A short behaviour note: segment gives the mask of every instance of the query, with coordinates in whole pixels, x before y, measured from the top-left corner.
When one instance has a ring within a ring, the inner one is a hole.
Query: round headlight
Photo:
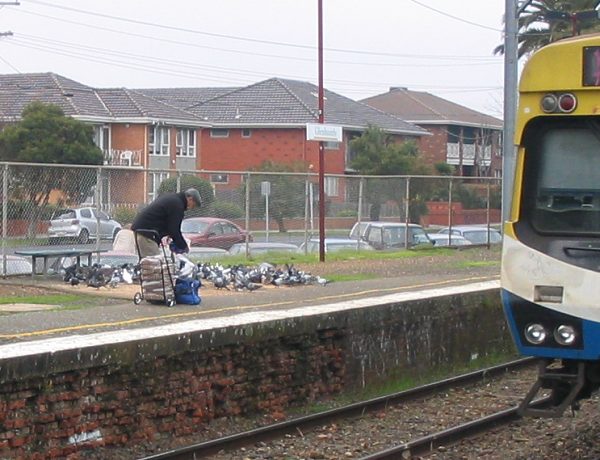
[[[558,98],[553,94],[549,93],[544,96],[541,101],[541,107],[543,111],[547,113],[551,113],[556,111],[558,107]]]
[[[537,345],[541,344],[546,339],[547,333],[544,327],[540,324],[529,324],[525,329],[525,336],[526,340],[532,344]]]
[[[567,346],[572,345],[575,341],[576,337],[576,333],[573,327],[568,325],[560,325],[555,329],[554,333],[554,337],[557,343]]]

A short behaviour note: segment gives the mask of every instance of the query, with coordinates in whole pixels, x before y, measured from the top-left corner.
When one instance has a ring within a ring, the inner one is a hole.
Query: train
[[[581,400],[588,397],[600,387],[600,33],[564,39],[543,47],[529,57],[522,70],[519,86],[515,131],[516,161],[511,204],[507,221],[503,224],[503,242],[501,268],[501,292],[504,311],[514,342],[520,354],[540,358],[537,379],[518,408],[522,415],[558,417],[568,408],[577,409]],[[550,390],[551,401],[548,407],[538,407],[533,401],[543,389]]]

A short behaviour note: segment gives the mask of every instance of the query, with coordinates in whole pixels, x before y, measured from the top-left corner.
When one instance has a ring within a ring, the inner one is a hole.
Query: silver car
[[[326,253],[344,250],[353,251],[361,251],[365,250],[369,251],[373,251],[373,247],[364,241],[345,238],[324,238],[324,248]],[[310,253],[319,252],[320,248],[320,240],[316,238],[308,240],[307,244],[303,243],[299,246],[298,252],[302,253],[306,252]]]
[[[59,215],[51,220],[48,232],[49,244],[55,244],[67,240],[75,240],[79,243],[83,244],[88,243],[91,239],[95,239],[98,231],[100,239],[114,240],[117,234],[121,230],[121,226],[117,221],[113,220],[103,211],[98,211],[94,208],[88,207],[83,208],[74,208],[61,211]]]
[[[491,244],[500,244],[502,241],[502,236],[500,232],[494,229],[480,226],[461,225],[451,227],[452,235],[456,235],[461,236],[468,240],[473,244],[487,244],[488,242]],[[438,233],[443,234],[450,234],[450,227],[439,229]]]

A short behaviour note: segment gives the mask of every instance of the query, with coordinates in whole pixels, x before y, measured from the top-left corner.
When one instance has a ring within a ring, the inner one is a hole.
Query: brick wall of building
[[[423,136],[421,137],[419,146],[421,155],[425,162],[431,165],[435,165],[437,163],[446,163],[447,141],[447,132],[445,126],[427,125],[423,125],[422,127],[430,132],[433,136]]]

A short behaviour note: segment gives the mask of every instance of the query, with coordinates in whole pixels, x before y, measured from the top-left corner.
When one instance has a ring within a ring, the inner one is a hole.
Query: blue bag
[[[181,304],[198,305],[202,302],[198,292],[200,287],[200,283],[198,280],[191,278],[187,278],[181,279],[177,278],[175,286],[175,299],[177,304]]]

